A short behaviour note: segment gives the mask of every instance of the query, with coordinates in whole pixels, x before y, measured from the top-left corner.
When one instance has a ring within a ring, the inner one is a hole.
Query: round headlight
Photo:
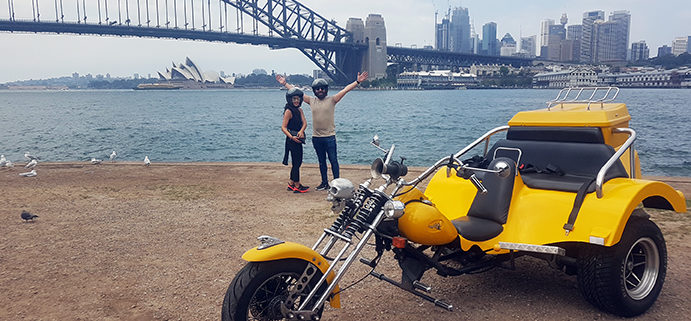
[[[404,214],[404,210],[405,206],[403,202],[396,200],[390,200],[385,203],[385,204],[383,208],[384,213],[387,218],[399,218]]]

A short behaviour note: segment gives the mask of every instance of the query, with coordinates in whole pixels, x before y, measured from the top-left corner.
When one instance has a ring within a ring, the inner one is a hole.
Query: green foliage
[[[236,78],[235,83],[235,87],[281,87],[275,79],[275,75],[259,74],[253,74],[255,73]],[[303,75],[289,75],[286,79],[288,83],[299,86],[311,85],[313,78],[309,76]]]
[[[112,81],[102,80],[93,80],[88,83],[88,89],[131,89],[137,87],[139,84],[156,82],[156,79],[116,79]]]
[[[644,61],[639,61],[631,64],[637,66],[650,66],[652,67],[657,66],[661,66],[665,69],[672,69],[684,66],[691,66],[691,54],[687,53],[683,53],[678,56],[670,55],[672,54],[659,57],[652,58]]]

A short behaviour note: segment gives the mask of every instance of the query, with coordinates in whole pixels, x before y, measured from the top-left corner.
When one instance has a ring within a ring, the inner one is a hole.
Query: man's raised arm
[[[281,74],[276,74],[276,80],[282,85],[288,89],[294,88],[294,86],[288,83],[287,82],[284,76],[280,75]],[[310,103],[310,99],[308,95],[304,95],[303,100],[304,102],[308,104]]]
[[[332,97],[337,104],[345,95],[347,93],[356,87],[362,82],[366,80],[368,76],[368,74],[366,71],[362,73],[358,73],[356,81],[348,85]]]

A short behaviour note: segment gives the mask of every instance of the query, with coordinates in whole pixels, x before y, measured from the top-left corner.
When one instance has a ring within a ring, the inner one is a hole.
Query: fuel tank
[[[422,199],[414,199],[406,201],[405,214],[398,219],[398,228],[402,235],[413,242],[426,245],[441,245],[450,243],[457,238],[458,233],[454,225],[428,200],[423,197]]]

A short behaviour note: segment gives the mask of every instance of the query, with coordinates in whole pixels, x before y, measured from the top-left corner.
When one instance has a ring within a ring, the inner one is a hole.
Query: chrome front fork
[[[302,302],[298,310],[303,311],[308,309],[315,313],[326,301],[347,270],[354,261],[365,246],[384,216],[384,212],[380,210],[374,220],[372,225],[368,226],[361,239],[349,253],[348,251],[353,244],[353,239],[325,228],[324,232],[312,248],[315,251],[321,247],[320,255],[327,256],[333,250],[336,244],[342,243],[343,247],[339,250],[337,255],[333,259],[330,266],[309,294]],[[308,303],[316,296],[319,289],[331,273],[336,270],[335,276],[321,296],[311,307],[307,307]],[[339,263],[344,256],[347,258],[338,267]]]

